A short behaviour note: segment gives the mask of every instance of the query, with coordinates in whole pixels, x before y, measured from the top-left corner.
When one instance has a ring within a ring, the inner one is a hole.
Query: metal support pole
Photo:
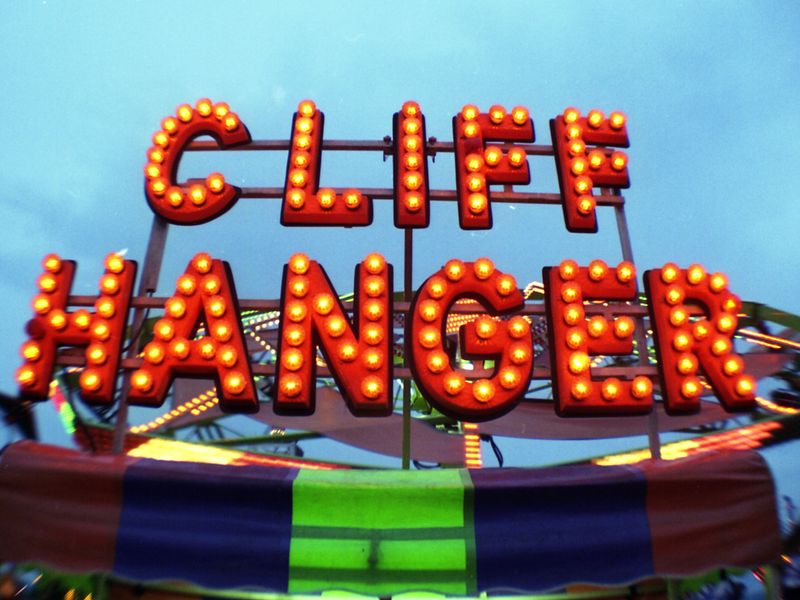
[[[161,268],[168,230],[168,224],[160,215],[155,214],[152,223],[143,267],[137,295],[141,297],[151,295],[156,292]],[[130,389],[130,372],[124,375],[122,390],[116,417],[112,447],[112,454],[122,454],[124,450],[124,441],[127,427],[128,407],[127,401]],[[138,339],[147,312],[146,308],[140,307],[135,309],[131,331],[131,337],[125,358],[135,358],[138,351]]]
[[[406,470],[410,468],[410,446],[411,442],[410,437],[411,407],[411,379],[403,378],[402,447],[402,468]],[[413,229],[407,227],[404,231],[404,288],[403,297],[405,302],[411,302],[413,255]],[[405,358],[405,366],[408,367],[408,357],[406,353]],[[406,319],[410,319],[410,314],[406,312]]]
[[[614,206],[616,220],[623,259],[634,264],[632,246],[623,203]],[[661,449],[658,424],[658,416],[654,406],[648,417],[648,441],[651,457],[656,460],[661,460]],[[639,351],[639,364],[645,366],[649,365],[646,333],[644,327],[644,317],[639,317],[635,335]]]

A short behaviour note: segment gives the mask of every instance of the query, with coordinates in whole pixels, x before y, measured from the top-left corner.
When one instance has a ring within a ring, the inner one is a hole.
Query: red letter
[[[491,106],[489,113],[479,113],[478,108],[468,104],[453,120],[457,193],[459,210],[459,224],[462,229],[491,229],[492,219],[489,184],[498,183],[527,185],[530,181],[530,174],[525,152],[522,148],[511,147],[505,155],[501,148],[496,146],[485,147],[485,140],[531,142],[535,140],[533,125],[527,109],[516,106],[509,115],[502,106]]]
[[[251,138],[246,127],[224,102],[212,105],[210,100],[202,99],[197,102],[195,110],[187,104],[178,107],[176,116],[162,119],[162,128],[152,138],[155,145],[148,150],[148,162],[145,168],[145,193],[152,210],[171,223],[182,225],[195,225],[210,221],[230,209],[239,197],[240,190],[226,182],[220,172],[209,175],[205,180],[189,180],[188,185],[180,186],[176,183],[179,162],[187,145],[194,139],[203,135],[210,135],[224,148],[248,143]]]
[[[567,108],[561,117],[551,120],[551,131],[564,215],[567,229],[572,232],[595,233],[597,229],[594,198],[592,194],[592,187],[604,187],[626,188],[630,185],[627,167],[627,155],[619,150],[613,152],[599,148],[588,150],[587,144],[629,147],[625,116],[619,112],[613,112],[607,120],[601,111],[591,110],[587,117],[581,117],[579,111],[573,108]]]
[[[239,316],[238,301],[228,263],[202,253],[195,256],[177,282],[175,295],[165,302],[165,316],[154,325],[154,340],[144,347],[144,364],[131,375],[130,403],[148,406],[161,406],[174,377],[211,378],[215,379],[221,410],[235,412],[255,412],[258,407],[247,350]],[[200,321],[205,324],[205,333],[197,335]]]
[[[321,265],[302,254],[296,254],[284,268],[278,367],[278,388],[274,409],[277,414],[312,414],[315,408],[316,347],[321,349],[329,369],[352,414],[366,416],[386,416],[392,412],[392,312],[391,308],[393,269],[380,254],[369,255],[356,269],[354,319],[355,331],[347,317],[334,289]]]
[[[557,412],[560,416],[622,414],[646,414],[652,410],[652,382],[648,377],[640,376],[629,382],[610,377],[600,382],[591,379],[590,354],[619,355],[632,354],[634,322],[630,317],[617,317],[611,325],[603,316],[595,316],[587,320],[584,313],[584,300],[634,300],[636,296],[635,268],[631,263],[623,262],[612,273],[602,260],[592,261],[588,267],[579,267],[573,260],[561,262],[560,268],[547,267],[543,270],[551,359],[551,373]]]
[[[670,415],[697,412],[700,407],[699,398],[703,391],[703,382],[695,375],[701,367],[708,383],[716,394],[726,410],[730,412],[753,409],[755,403],[755,381],[751,376],[743,374],[743,361],[734,351],[732,338],[737,326],[737,315],[740,305],[738,297],[727,290],[727,278],[719,273],[708,276],[700,265],[693,265],[687,271],[669,263],[659,270],[650,270],[645,273],[645,280],[666,410]],[[689,303],[702,306],[706,316],[693,321],[688,307]]]
[[[429,209],[429,186],[427,170],[427,149],[425,119],[418,104],[412,101],[404,103],[401,111],[393,115],[394,165],[394,223],[397,228],[427,228],[430,220]]]
[[[506,313],[522,308],[524,301],[513,277],[496,271],[490,259],[482,258],[473,263],[451,260],[438,272],[429,278],[417,292],[410,310],[412,316],[407,326],[406,353],[416,383],[425,396],[438,410],[455,418],[475,422],[490,420],[510,411],[519,401],[527,389],[533,365],[532,354],[532,337],[528,321],[518,316],[505,321],[484,316],[461,328],[462,356],[473,359],[495,359],[496,367],[492,377],[471,382],[466,380],[463,374],[452,369],[445,345],[447,312],[459,297],[470,296],[485,304],[498,313]]]
[[[298,106],[298,110],[293,117],[289,159],[287,164],[284,194],[281,216],[281,224],[285,226],[312,226],[319,225],[342,226],[365,226],[371,224],[373,216],[371,200],[355,189],[350,189],[339,195],[331,188],[320,189],[319,185],[323,139],[324,115],[311,100],[304,100]]]
[[[46,399],[59,345],[86,346],[85,357],[86,365],[79,378],[82,397],[89,403],[108,404],[113,403],[120,355],[136,272],[136,262],[123,260],[116,254],[110,254],[105,261],[105,272],[100,281],[100,295],[95,303],[95,313],[80,309],[73,312],[66,312],[76,265],[74,261],[62,260],[55,255],[48,255],[43,261],[45,272],[39,279],[40,294],[35,297],[33,304],[36,315],[26,326],[30,339],[21,347],[25,363],[16,373],[22,396],[34,399]]]

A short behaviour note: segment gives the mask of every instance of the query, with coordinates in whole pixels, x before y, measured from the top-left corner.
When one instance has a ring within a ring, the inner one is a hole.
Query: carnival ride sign
[[[345,306],[321,263],[299,252],[283,268],[277,355],[270,373],[276,378],[274,410],[282,414],[312,414],[315,408],[318,351],[353,415],[384,416],[393,412],[394,315],[404,311],[404,362],[419,390],[436,410],[472,423],[496,418],[515,408],[536,376],[530,317],[516,280],[485,257],[471,262],[449,259],[418,288],[410,304],[399,309],[394,298],[392,266],[379,254],[369,254],[355,269],[354,303]],[[671,263],[643,274],[658,373],[656,381],[649,375],[602,377],[591,367],[594,355],[631,355],[645,315],[629,309],[638,299],[636,268],[629,260],[612,267],[600,259],[583,266],[569,260],[543,269],[544,301],[555,408],[560,416],[640,415],[652,411],[656,384],[669,414],[697,412],[704,389],[711,388],[727,411],[750,410],[755,404],[755,384],[733,346],[740,300],[728,290],[726,277],[695,264],[683,269]],[[16,374],[23,397],[45,399],[61,346],[86,347],[78,385],[86,402],[110,405],[114,400],[121,367],[129,378],[128,402],[135,405],[162,406],[175,377],[215,379],[222,410],[253,413],[259,406],[232,270],[225,262],[200,252],[191,260],[153,328],[153,337],[126,367],[121,359],[138,264],[114,254],[108,255],[93,310],[70,310],[70,292],[76,264],[53,255],[46,257],[22,354],[25,361]],[[147,154],[145,194],[152,211],[170,223],[194,226],[214,219],[233,207],[242,192],[217,172],[201,180],[177,181],[178,164],[188,147],[198,136],[211,136],[222,149],[252,143],[247,127],[227,105],[203,99],[164,119]],[[524,145],[536,139],[528,109],[493,106],[485,113],[470,104],[453,118],[453,146],[459,223],[462,229],[492,228],[490,185],[529,184],[530,170]],[[585,117],[571,107],[550,123],[562,210],[569,232],[597,232],[595,188],[628,188],[627,155],[616,148],[629,146],[625,115],[591,110]],[[357,189],[320,188],[324,115],[311,101],[302,101],[293,117],[280,217],[283,226],[367,226],[373,221],[372,198]],[[429,149],[424,116],[417,102],[406,102],[393,119],[393,136],[385,151],[393,156],[394,225],[403,229],[425,228],[430,224]],[[448,338],[447,319],[461,298],[477,300],[487,312],[458,328],[458,342]],[[456,368],[455,353],[488,366],[479,375]]]

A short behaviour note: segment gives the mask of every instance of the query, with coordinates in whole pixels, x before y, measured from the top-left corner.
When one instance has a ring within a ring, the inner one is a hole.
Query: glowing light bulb
[[[413,193],[408,193],[404,199],[404,203],[405,207],[408,211],[413,213],[418,212],[422,205],[422,201],[419,194]]]
[[[348,190],[344,192],[343,196],[345,207],[350,210],[353,210],[357,208],[361,205],[363,197],[361,193],[356,190]]]
[[[482,339],[490,339],[497,333],[497,322],[493,319],[487,316],[481,316],[475,322],[475,331],[477,336]]]
[[[296,397],[302,392],[302,383],[299,377],[291,375],[281,377],[279,387],[282,394],[288,397]]]
[[[206,189],[204,185],[197,184],[190,186],[189,191],[189,198],[194,205],[198,206],[202,206],[206,201]]]
[[[403,123],[403,130],[406,134],[411,135],[415,135],[421,133],[422,125],[420,120],[416,118],[406,118]]]
[[[336,194],[334,190],[329,188],[319,190],[317,196],[317,200],[320,207],[324,210],[329,210],[333,208],[335,204],[336,200]]]
[[[152,181],[150,185],[150,189],[156,196],[160,197],[164,195],[167,189],[167,181],[163,178],[157,178]]]
[[[432,352],[427,356],[426,365],[430,372],[436,374],[443,372],[449,365],[449,360],[446,354],[442,352]]]
[[[531,353],[529,348],[522,344],[513,344],[509,349],[508,354],[510,361],[516,365],[526,364],[530,359]]]
[[[571,392],[572,397],[577,400],[582,400],[586,398],[591,394],[592,388],[591,383],[584,379],[580,379],[572,385]]]
[[[561,262],[559,266],[559,275],[562,280],[567,281],[574,279],[578,271],[579,267],[577,263],[573,260],[568,259]]]
[[[402,106],[401,111],[404,116],[409,117],[414,117],[418,116],[421,112],[420,106],[417,102],[413,101],[406,101]]]
[[[310,163],[310,154],[307,152],[300,151],[302,152],[296,152],[293,156],[292,163],[295,168],[300,169],[307,169]]]
[[[383,391],[384,387],[380,379],[374,376],[368,376],[362,381],[361,388],[362,394],[369,399],[375,399],[379,397]]]
[[[223,383],[223,389],[228,393],[235,395],[241,394],[246,389],[246,380],[242,373],[236,372],[232,372],[225,376]]]
[[[418,340],[421,346],[427,349],[431,349],[437,347],[441,341],[441,336],[438,330],[433,327],[423,327],[418,336]]]
[[[379,325],[370,322],[362,331],[365,342],[370,345],[377,345],[383,340],[384,336],[383,328]]]
[[[146,361],[152,364],[160,364],[164,360],[166,353],[163,345],[158,342],[149,342],[144,349],[144,357]]]
[[[161,319],[156,322],[154,329],[154,335],[158,338],[164,341],[167,341],[171,340],[175,333],[174,324],[169,320],[165,319]]]
[[[633,333],[635,325],[632,319],[624,316],[622,317],[618,317],[614,322],[614,333],[617,338],[624,339],[630,337]]]
[[[343,343],[338,349],[338,354],[340,359],[345,362],[350,362],[356,359],[357,353],[357,349],[353,344],[349,343]]]
[[[229,114],[230,110],[229,105],[224,102],[214,104],[213,111],[215,118],[221,121],[223,119]]]
[[[308,270],[310,266],[310,259],[305,254],[299,253],[293,255],[290,259],[289,264],[290,270],[294,273],[300,275],[304,275]]]
[[[573,157],[585,155],[586,147],[585,142],[581,139],[572,139],[568,145],[568,151],[569,155]]]
[[[161,176],[161,168],[158,164],[148,163],[145,168],[145,173],[147,178],[152,179],[157,178]]]
[[[705,279],[706,275],[704,268],[700,265],[696,264],[692,264],[687,271],[687,280],[690,284],[695,285],[699,284]]]
[[[34,385],[37,381],[36,376],[34,370],[29,367],[23,367],[17,370],[16,379],[19,385],[23,387],[30,387]]]
[[[665,297],[666,302],[671,305],[676,305],[680,304],[683,300],[685,296],[683,289],[677,286],[670,286],[667,290]]]
[[[626,118],[624,114],[617,111],[613,111],[609,117],[609,124],[612,129],[619,130],[623,128],[626,122]]]
[[[605,163],[606,157],[604,152],[600,150],[593,150],[588,154],[589,163],[589,167],[593,170],[597,170]]]
[[[403,140],[403,145],[404,149],[408,152],[419,152],[422,147],[422,140],[420,136],[413,135],[409,136],[405,136]]]
[[[345,332],[346,328],[346,324],[343,318],[335,315],[327,319],[325,325],[327,333],[332,337],[336,338],[341,336]]]
[[[290,171],[289,180],[292,186],[298,188],[306,187],[305,186],[307,182],[307,171],[303,169],[294,169]]]
[[[149,161],[154,163],[161,164],[165,157],[163,149],[158,147],[153,147],[148,150],[148,154],[147,154]]]
[[[222,342],[226,342],[232,338],[233,332],[232,328],[227,324],[223,322],[220,322],[213,327],[213,335],[215,339]]]
[[[296,371],[302,368],[304,362],[302,353],[296,349],[290,349],[290,350],[283,352],[282,363],[284,367],[291,371]]]
[[[152,377],[146,370],[137,370],[132,373],[131,378],[131,382],[134,388],[138,391],[144,393],[148,392],[152,387]]]
[[[605,118],[602,112],[598,110],[591,110],[587,116],[587,122],[591,128],[597,128],[601,125]]]
[[[178,107],[177,112],[178,119],[179,119],[183,122],[188,122],[192,120],[194,112],[191,106],[187,104],[183,104]]]
[[[171,317],[176,318],[181,318],[185,314],[186,310],[186,302],[182,298],[178,297],[171,297],[166,303],[166,311]]]
[[[607,264],[603,261],[598,259],[590,262],[588,273],[590,278],[594,281],[601,281],[605,277],[608,272],[608,268]]]
[[[675,282],[677,279],[679,274],[679,270],[678,266],[673,263],[667,263],[662,267],[661,272],[661,278],[663,282],[669,284]]]
[[[79,381],[80,386],[83,390],[90,391],[97,391],[102,385],[102,380],[99,374],[94,369],[86,369],[80,374]]]
[[[517,290],[517,284],[515,278],[510,275],[503,274],[498,277],[496,281],[496,290],[500,296],[507,297]]]
[[[287,307],[287,315],[290,320],[294,322],[299,322],[303,320],[306,316],[307,312],[305,304],[301,302],[291,302]]]
[[[87,347],[85,355],[89,363],[96,365],[101,365],[105,363],[108,357],[107,353],[103,345],[99,343],[92,343]]]
[[[723,370],[726,375],[731,376],[736,375],[742,372],[744,368],[744,363],[741,357],[734,355],[725,360],[723,364]]]
[[[230,369],[231,367],[235,366],[238,359],[239,358],[236,354],[236,350],[235,350],[229,346],[223,346],[217,355],[217,359],[222,366]]]
[[[480,130],[478,124],[474,122],[467,122],[463,124],[462,129],[463,136],[467,138],[473,138],[477,136]]]
[[[686,375],[690,375],[695,373],[699,366],[697,360],[693,354],[682,354],[679,358],[676,367],[679,373]]]
[[[466,104],[462,109],[461,114],[462,118],[466,121],[471,121],[476,119],[479,113],[479,110],[477,106],[470,104]]]
[[[527,335],[530,331],[530,324],[524,317],[516,316],[507,321],[507,330],[509,335],[514,339],[521,339]]]
[[[484,152],[484,156],[485,164],[491,167],[497,166],[500,162],[503,156],[502,151],[499,147],[493,146],[487,146]]]
[[[676,327],[679,327],[686,323],[688,319],[688,314],[682,307],[676,307],[671,310],[669,319],[671,324]]]
[[[650,397],[652,393],[652,382],[647,376],[638,376],[633,379],[631,386],[631,393],[634,398],[641,399]]]
[[[183,204],[184,200],[184,195],[183,190],[179,187],[174,186],[169,188],[166,194],[167,198],[167,201],[172,207],[177,208]]]
[[[305,333],[303,328],[299,326],[295,325],[291,325],[284,330],[284,338],[289,345],[294,346],[298,346],[302,344],[305,339]]]
[[[746,396],[751,395],[754,391],[756,387],[755,380],[748,376],[743,376],[738,379],[735,385],[735,390],[738,395],[742,396]]]
[[[584,319],[584,312],[582,306],[578,304],[570,304],[565,307],[563,313],[563,318],[566,324],[571,325],[575,325]]]
[[[473,270],[476,277],[481,280],[487,280],[495,271],[495,267],[493,262],[487,258],[479,258],[474,262]]]
[[[421,162],[421,157],[419,153],[407,153],[404,158],[404,164],[406,169],[414,171],[419,169]]]
[[[196,106],[197,112],[203,117],[207,117],[211,115],[213,110],[211,100],[204,98],[197,101]]]
[[[608,401],[612,401],[618,398],[622,391],[622,386],[620,381],[615,378],[608,378],[601,384],[601,394],[604,400]]]
[[[408,190],[414,191],[420,188],[422,184],[423,180],[420,174],[415,172],[407,172],[403,178],[403,183],[404,187]]]
[[[471,214],[480,214],[484,212],[487,208],[488,204],[488,199],[484,194],[480,193],[473,193],[468,196],[468,208]]]
[[[115,303],[110,298],[102,297],[102,296],[95,302],[95,309],[98,315],[104,318],[110,318],[114,316],[115,312]]]
[[[216,346],[213,340],[207,339],[200,344],[200,353],[201,357],[207,360],[210,360],[214,358],[216,354]]]
[[[499,371],[498,377],[501,387],[507,390],[515,388],[520,382],[522,377],[518,369],[511,367],[505,367]]]
[[[225,185],[225,181],[224,176],[220,173],[211,173],[206,179],[206,184],[208,188],[213,193],[217,194],[221,193],[224,189]]]
[[[576,351],[570,355],[568,362],[568,369],[574,374],[579,374],[585,371],[589,368],[590,360],[587,354],[581,351]]]
[[[576,328],[572,328],[567,332],[566,337],[566,343],[569,348],[573,350],[576,350],[582,347],[585,342],[585,338],[583,334],[580,330]]]
[[[512,109],[512,121],[517,125],[523,125],[527,123],[529,119],[529,112],[527,108],[522,106],[517,106]]]
[[[561,296],[563,301],[569,303],[576,302],[581,296],[581,292],[580,288],[577,284],[571,283],[567,283],[562,286],[561,291]]]
[[[221,317],[225,314],[227,307],[224,299],[220,296],[213,296],[208,300],[207,308],[209,312],[212,316],[217,318]]]
[[[189,355],[190,349],[189,343],[184,339],[175,339],[170,345],[169,350],[172,355],[176,358],[180,360],[184,359]]]
[[[635,266],[631,262],[627,261],[623,261],[617,266],[616,271],[616,276],[618,281],[622,283],[627,283],[631,281],[635,278],[636,272]]]
[[[580,111],[574,108],[570,107],[565,109],[563,113],[563,120],[565,124],[571,124],[576,122],[580,117]]]
[[[159,131],[153,135],[152,140],[155,145],[165,149],[169,144],[169,135],[163,131]]]
[[[463,277],[465,269],[464,263],[459,260],[456,259],[448,261],[445,265],[445,272],[447,279],[454,282],[459,280]]]
[[[385,258],[381,255],[373,252],[366,257],[363,263],[368,273],[374,275],[378,275],[382,273],[386,264]]]
[[[311,137],[307,135],[301,134],[293,137],[294,143],[294,148],[298,150],[308,150],[311,146]]]
[[[611,156],[610,163],[613,170],[618,171],[622,171],[626,166],[628,161],[628,157],[624,152],[618,151],[614,151]]]
[[[313,119],[306,117],[299,117],[295,122],[295,129],[298,133],[305,134],[310,134],[313,130]]]
[[[313,304],[314,309],[318,314],[325,315],[329,314],[334,309],[334,299],[330,294],[324,293],[314,297]]]
[[[598,338],[605,334],[608,329],[608,322],[605,317],[598,315],[589,318],[587,327],[589,335],[594,338]]]
[[[576,124],[572,124],[566,128],[566,132],[565,132],[567,140],[572,140],[577,139],[582,137],[582,128]]]
[[[301,101],[298,105],[297,111],[299,115],[306,118],[310,118],[314,116],[316,112],[316,106],[314,102],[308,99]]]
[[[293,278],[290,282],[289,285],[290,292],[294,297],[301,298],[306,296],[308,292],[309,286],[308,280],[302,276]]]
[[[187,274],[185,274],[178,279],[177,290],[181,293],[188,296],[194,293],[196,289],[196,280],[194,276]]]
[[[478,172],[482,170],[485,163],[483,158],[480,154],[468,154],[465,160],[465,166],[467,171],[472,172]]]
[[[732,347],[731,343],[729,339],[724,337],[719,337],[714,340],[711,346],[711,350],[714,355],[719,356],[729,353],[731,351]]]
[[[105,341],[109,339],[111,333],[110,328],[107,322],[103,321],[97,321],[92,327],[92,335],[94,339],[101,341]]]
[[[464,377],[458,373],[454,373],[445,378],[444,382],[444,386],[445,392],[451,395],[456,395],[461,392],[464,387],[466,383]]]
[[[72,322],[79,330],[84,331],[88,330],[91,323],[91,316],[85,309],[80,309],[72,313]]]
[[[728,282],[727,278],[724,274],[720,273],[714,273],[709,280],[709,287],[711,291],[717,293],[722,291],[726,289]]]
[[[590,193],[593,186],[593,182],[589,177],[583,176],[577,176],[574,182],[574,190],[578,195],[582,195]]]
[[[364,311],[364,315],[370,320],[374,321],[378,320],[383,316],[384,312],[383,304],[378,301],[371,301],[366,303],[365,304]]]
[[[506,114],[505,108],[499,105],[493,105],[489,110],[489,118],[491,122],[497,125],[501,124],[505,118]]]
[[[362,359],[365,367],[369,370],[377,370],[381,368],[383,364],[383,355],[380,351],[376,350],[370,350],[365,352]]]
[[[680,351],[684,351],[689,349],[692,345],[692,338],[687,334],[683,332],[679,332],[673,339],[673,346],[676,350]]]
[[[368,297],[375,298],[381,296],[385,290],[385,284],[382,278],[375,276],[371,276],[365,279],[364,290]]]
[[[700,321],[695,323],[692,330],[693,337],[697,340],[701,340],[707,337],[709,333],[709,329],[704,321]]]
[[[473,384],[472,389],[474,399],[480,403],[489,403],[494,397],[496,392],[494,384],[489,379],[482,379],[477,381]]]
[[[583,175],[586,171],[588,167],[588,162],[583,158],[578,157],[573,159],[571,163],[570,169],[574,176],[578,176]]]
[[[693,377],[690,377],[685,380],[681,386],[681,395],[688,399],[696,398],[701,394],[702,390],[701,384],[699,380]]]
[[[26,360],[30,362],[34,362],[38,360],[41,356],[41,348],[35,341],[29,341],[22,345],[21,352],[22,356]]]
[[[577,209],[580,214],[587,215],[591,213],[595,210],[596,204],[596,200],[591,196],[585,195],[579,197],[577,205]]]

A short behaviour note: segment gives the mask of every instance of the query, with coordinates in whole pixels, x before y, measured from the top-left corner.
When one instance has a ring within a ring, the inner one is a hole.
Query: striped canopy
[[[722,566],[756,566],[776,559],[780,550],[773,481],[759,454],[741,451],[636,467],[581,466],[540,469],[512,469],[404,471],[392,470],[321,470],[204,464],[92,455],[21,441],[0,454],[0,562],[38,562],[65,570],[108,573],[137,581],[183,581],[209,588],[242,588],[298,593],[344,590],[381,596],[422,589],[449,595],[553,590],[571,583],[622,584],[653,576],[687,575]]]

